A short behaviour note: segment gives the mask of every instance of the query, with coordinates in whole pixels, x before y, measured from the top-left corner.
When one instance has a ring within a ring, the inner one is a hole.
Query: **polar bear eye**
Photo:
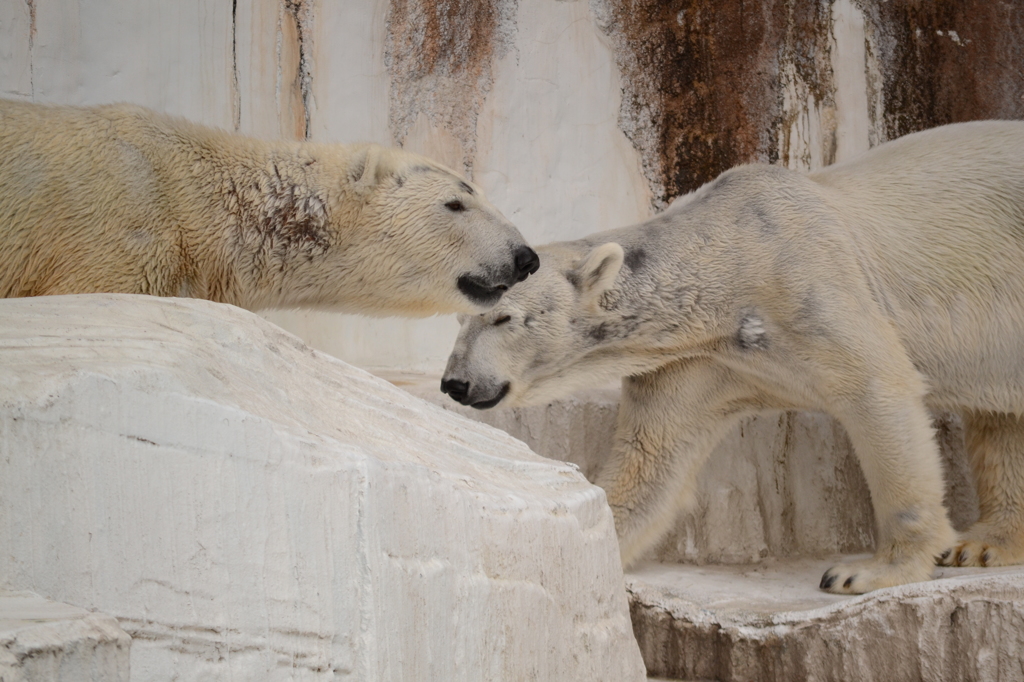
[[[465,210],[464,204],[459,200],[453,200],[446,203],[445,207],[454,212],[460,212]]]
[[[494,321],[494,326],[499,326],[509,322],[511,320],[511,316],[505,315],[500,317]]]

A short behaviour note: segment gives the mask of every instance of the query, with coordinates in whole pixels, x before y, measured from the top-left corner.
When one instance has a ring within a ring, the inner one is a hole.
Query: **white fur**
[[[210,129],[127,104],[87,108],[38,105],[0,100],[0,296],[111,292],[200,297],[250,308],[310,306],[376,314],[427,315],[442,312],[479,312],[490,307],[468,298],[456,285],[460,276],[469,274],[488,284],[512,286],[515,250],[526,245],[520,234],[484,197],[482,191],[436,163],[405,151],[369,145],[319,144],[260,140]],[[457,199],[463,211],[448,208]]]
[[[733,168],[646,223],[540,249],[541,271],[486,315],[465,318],[445,376],[470,384],[467,402],[482,402],[507,383],[505,406],[541,402],[614,376],[625,376],[614,451],[599,477],[614,511],[624,563],[634,562],[665,533],[679,509],[692,500],[695,477],[721,436],[742,416],[766,409],[811,409],[833,414],[848,430],[870,487],[878,525],[878,545],[873,559],[833,567],[822,581],[826,590],[853,593],[929,578],[936,557],[946,563],[999,565],[1024,561],[1024,351],[1024,122],[976,122],[936,128],[885,144],[852,161],[808,175],[768,165]],[[928,407],[963,411],[981,502],[983,518],[957,541],[942,504],[942,473]],[[592,254],[610,243],[620,244],[625,255],[616,279],[586,277]]]

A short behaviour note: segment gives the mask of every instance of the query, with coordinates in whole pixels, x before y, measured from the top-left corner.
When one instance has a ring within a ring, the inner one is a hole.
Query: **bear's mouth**
[[[475,402],[470,405],[472,408],[481,410],[491,408],[497,405],[508,393],[510,389],[510,382],[505,382],[494,397],[486,400]]]
[[[495,284],[487,282],[476,276],[465,274],[458,277],[457,286],[460,291],[475,303],[485,306],[491,306],[497,303],[501,297],[508,289],[508,284],[503,283]]]
[[[469,382],[453,379],[442,379],[440,388],[441,392],[449,395],[453,400],[476,409],[488,409],[498,404],[508,393],[510,389],[510,382],[506,381],[498,390],[496,394],[489,398],[477,401],[478,396],[473,394],[477,393],[476,387],[471,387]]]

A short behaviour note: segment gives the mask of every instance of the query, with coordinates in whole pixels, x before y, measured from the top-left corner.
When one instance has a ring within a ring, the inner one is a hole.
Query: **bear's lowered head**
[[[539,249],[543,266],[535,276],[512,291],[492,311],[474,316],[460,315],[461,328],[441,383],[441,390],[458,402],[481,410],[499,405],[516,406],[541,403],[567,394],[575,389],[604,382],[622,375],[621,361],[599,350],[614,339],[614,313],[607,310],[624,260],[624,250],[618,243],[608,242],[592,247],[586,244],[548,245]]]

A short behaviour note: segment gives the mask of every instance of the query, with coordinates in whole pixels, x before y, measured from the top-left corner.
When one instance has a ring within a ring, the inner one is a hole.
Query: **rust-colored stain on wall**
[[[881,123],[887,140],[925,128],[949,123],[989,118],[1024,119],[1024,0],[958,0],[954,2],[915,0],[864,0],[863,9],[872,27],[882,71],[885,119]]]
[[[463,148],[465,169],[470,170],[474,153],[477,115],[492,82],[491,65],[507,51],[513,29],[517,0],[392,0],[389,8],[386,53],[386,63],[391,80],[391,129],[400,144],[418,116],[425,113],[435,126],[444,128],[459,140]]]
[[[620,124],[644,158],[644,169],[659,204],[692,190],[733,165],[756,161],[776,162],[782,154],[779,122],[792,113],[783,111],[783,89],[787,78],[796,78],[825,110],[835,105],[831,58],[834,2],[786,0],[605,0],[600,12],[604,31],[612,38],[624,86]],[[965,0],[961,2],[933,2],[929,0],[853,0],[865,17],[869,49],[879,64],[881,83],[868,83],[880,93],[884,120],[874,122],[873,140],[884,140],[944,123],[985,118],[1024,118],[1024,0]],[[827,141],[835,131],[825,129],[821,132]]]
[[[730,167],[747,162],[789,162],[789,124],[799,112],[784,110],[785,88],[795,82],[823,113],[821,158],[827,163],[834,159],[835,91],[833,60],[836,0],[596,0],[590,4],[597,25],[609,37],[621,75],[622,97],[618,123],[642,157],[643,168],[657,207],[696,188]],[[878,68],[868,74],[872,142],[877,142],[945,123],[986,118],[1024,118],[1024,0],[850,0],[843,11],[855,9],[864,15],[866,60]],[[388,22],[387,63],[391,81],[391,128],[400,144],[420,114],[458,137],[470,171],[475,150],[476,116],[491,85],[491,65],[513,45],[517,0],[391,0]]]
[[[456,78],[467,75],[474,80],[487,69],[491,55],[496,25],[496,8],[491,3],[468,0],[394,0],[391,5],[390,21],[392,54],[414,59],[408,63],[408,74],[412,77],[420,77],[437,72]]]
[[[782,89],[787,67],[807,86],[818,102],[828,105],[832,102],[829,56],[830,3],[769,0],[750,2],[742,0],[607,0],[605,31],[613,38],[624,83],[622,114],[623,128],[641,152],[657,200],[665,202],[693,190],[732,166],[744,163],[777,161],[780,155],[779,124],[782,115]]]

